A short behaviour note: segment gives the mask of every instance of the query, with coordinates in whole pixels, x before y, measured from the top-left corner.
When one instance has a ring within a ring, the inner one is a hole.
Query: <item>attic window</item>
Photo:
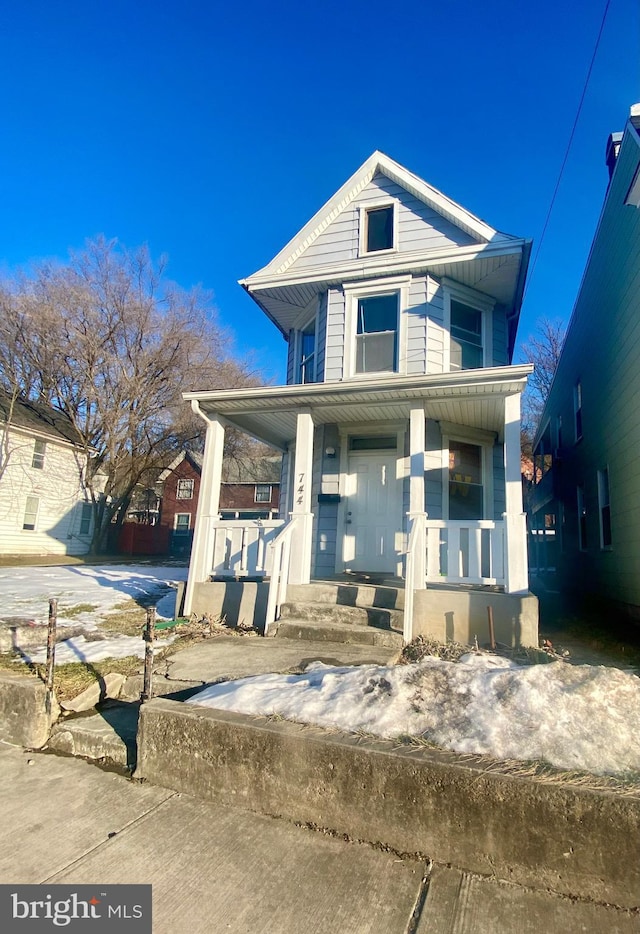
[[[376,252],[393,249],[394,245],[394,205],[371,208],[365,211],[365,233],[364,244],[366,253]]]

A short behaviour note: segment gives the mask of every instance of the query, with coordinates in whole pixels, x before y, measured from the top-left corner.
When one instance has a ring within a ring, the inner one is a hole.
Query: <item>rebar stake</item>
[[[55,661],[55,652],[57,625],[57,598],[50,598],[49,603],[46,666],[45,688],[46,686],[45,705],[46,714],[50,715],[53,707],[54,677]]]
[[[143,638],[145,642],[144,675],[143,688],[141,695],[141,703],[143,703],[152,697],[152,681],[154,654],[153,651],[153,642],[155,639],[155,627],[156,607],[148,607],[146,613],[146,621],[143,633]]]
[[[493,609],[491,605],[487,606],[490,648],[494,651],[496,647],[493,614]]]

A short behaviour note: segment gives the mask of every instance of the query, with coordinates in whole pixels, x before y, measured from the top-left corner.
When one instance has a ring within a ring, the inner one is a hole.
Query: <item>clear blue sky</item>
[[[606,0],[537,0],[536,4],[501,0],[395,0],[325,0],[321,3],[196,0],[33,0],[1,5],[0,78],[3,87],[0,126],[0,269],[13,269],[41,257],[62,257],[99,232],[131,246],[148,243],[154,255],[169,254],[169,276],[185,288],[198,284],[213,291],[222,322],[234,330],[239,354],[254,348],[267,374],[281,382],[284,376],[285,341],[235,282],[264,265],[376,148],[382,150],[498,229],[538,241],[582,91]],[[637,0],[613,0],[554,214],[525,301],[519,337],[525,340],[540,316],[569,317],[606,188],[604,153],[608,133],[623,128],[631,104],[640,100],[640,19]]]

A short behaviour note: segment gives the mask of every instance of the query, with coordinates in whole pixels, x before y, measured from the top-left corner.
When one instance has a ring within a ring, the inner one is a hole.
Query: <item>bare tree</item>
[[[230,336],[218,325],[209,297],[200,290],[185,291],[164,279],[164,263],[154,264],[146,247],[131,251],[98,237],[63,265],[43,264],[30,276],[0,290],[3,318],[0,328],[0,383],[10,392],[18,389],[24,397],[44,401],[69,416],[82,450],[84,483],[94,506],[95,530],[92,551],[104,551],[111,522],[121,523],[137,483],[149,482],[157,470],[167,466],[180,448],[199,445],[203,427],[180,398],[182,390],[256,385],[256,376],[230,356]]]
[[[535,370],[529,378],[523,397],[523,450],[530,448],[551,388],[563,346],[566,328],[564,322],[559,319],[551,320],[544,317],[537,320],[536,331],[521,345],[520,354],[524,361],[535,364]]]

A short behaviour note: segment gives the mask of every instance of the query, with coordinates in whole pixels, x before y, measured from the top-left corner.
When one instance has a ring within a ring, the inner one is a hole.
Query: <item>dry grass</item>
[[[58,612],[58,616],[65,618],[74,618],[83,613],[92,613],[97,609],[96,605],[86,603],[82,603],[69,607],[59,607]]]
[[[76,662],[56,665],[54,676],[54,689],[59,700],[68,700],[72,699],[108,673],[119,673],[129,676],[137,673],[142,663],[141,659],[135,656],[128,656],[123,658],[109,658],[94,662]],[[28,663],[16,655],[4,653],[0,655],[0,670],[11,671],[19,674],[35,676],[45,681],[45,668],[44,664]]]

